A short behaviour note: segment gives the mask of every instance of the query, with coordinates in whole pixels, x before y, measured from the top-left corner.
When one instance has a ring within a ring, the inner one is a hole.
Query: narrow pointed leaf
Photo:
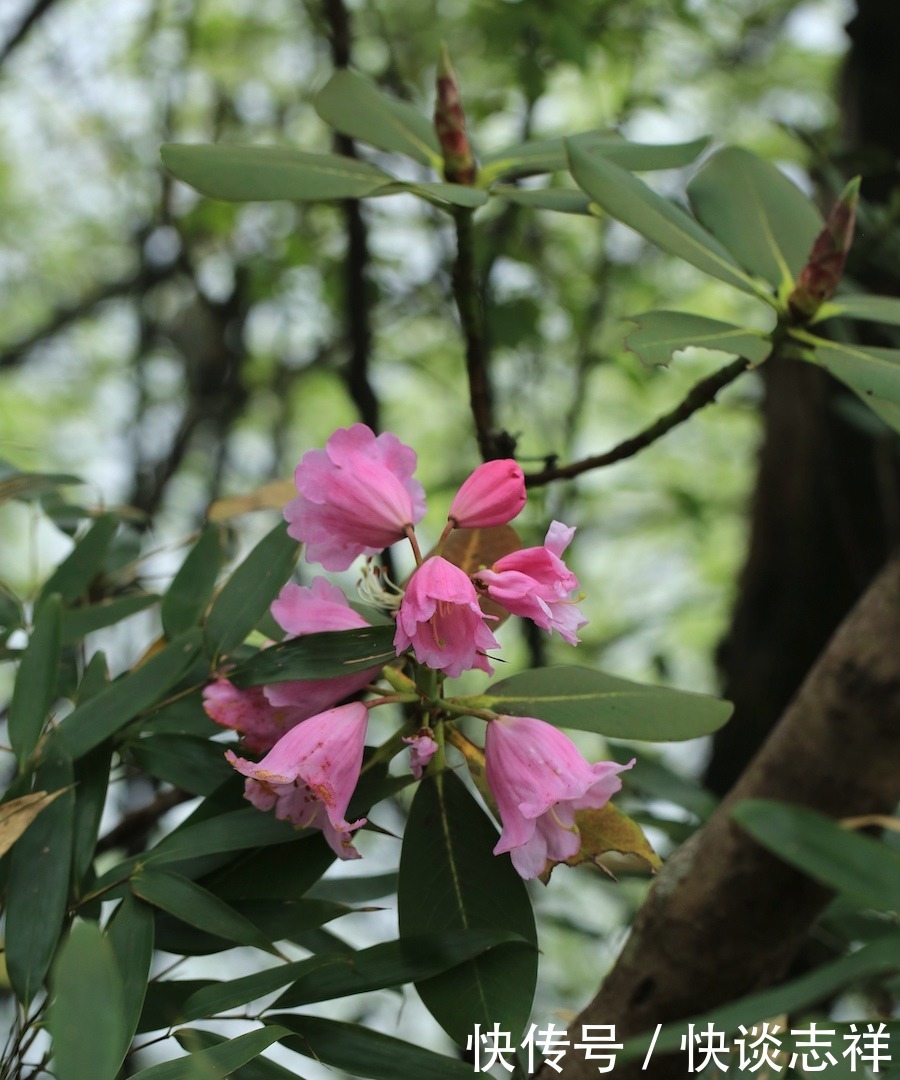
[[[106,656],[102,651],[98,651],[92,657],[84,671],[77,688],[74,700],[74,705],[80,705],[96,695],[108,686],[110,682],[108,666]]]
[[[132,879],[131,886],[135,895],[191,926],[236,943],[259,948],[268,952],[275,952],[271,942],[251,922],[213,894],[190,880],[172,872],[146,868],[142,870]]]
[[[6,961],[10,983],[23,1005],[31,1002],[42,985],[49,969],[63,926],[71,875],[74,811],[73,773],[70,759],[57,748],[36,771],[35,783],[38,788],[51,792],[67,789],[41,812],[13,847],[6,891]]]
[[[154,704],[183,677],[199,654],[202,637],[197,629],[183,635],[135,669],[118,679],[72,712],[60,725],[57,736],[72,757],[76,758],[86,753],[120,730],[140,713]]]
[[[355,71],[344,69],[335,72],[315,98],[314,107],[321,118],[337,131],[383,150],[404,154],[440,172],[442,159],[432,122],[412,106],[381,91],[375,83]]]
[[[270,605],[290,576],[299,553],[299,544],[287,534],[286,524],[281,522],[259,541],[226,582],[212,604],[205,627],[207,645],[213,656],[227,655],[243,642],[268,610]]]
[[[642,144],[629,142],[615,132],[598,130],[573,136],[587,153],[601,155],[624,169],[638,171],[648,171],[681,167],[693,162],[710,141],[704,138],[677,144]],[[490,183],[499,178],[510,179],[564,170],[568,167],[563,137],[531,141],[509,147],[485,156],[481,164],[479,182]]]
[[[687,212],[656,193],[639,180],[618,166],[598,155],[590,155],[576,139],[566,139],[572,175],[576,182],[606,213],[632,228],[647,239],[669,253],[683,259],[700,270],[745,292],[760,296],[760,288],[738,265],[726,248],[691,217]]]
[[[109,783],[112,748],[100,746],[74,763],[75,797],[73,852],[73,877],[77,889],[92,865]]]
[[[54,792],[39,791],[13,799],[0,805],[0,857],[6,854],[40,813],[62,794],[65,789],[61,789]]]
[[[702,694],[636,683],[583,667],[560,666],[526,671],[490,686],[485,694],[471,700],[475,707],[492,709],[501,714],[536,717],[560,727],[591,731],[608,737],[642,741],[679,741],[706,735],[720,728],[729,718],[733,709],[731,703]]]
[[[94,922],[76,922],[60,951],[53,975],[53,995],[48,1018],[56,1076],[60,1080],[114,1080],[123,1059],[121,1050],[125,1037],[125,1022],[122,1009],[122,981],[112,948]]]
[[[38,609],[33,629],[19,667],[9,708],[8,719],[9,738],[21,770],[23,770],[38,742],[56,696],[61,640],[61,602],[57,593],[48,596]]]
[[[813,243],[824,225],[823,219],[811,200],[774,165],[747,150],[735,147],[725,147],[717,152],[688,184],[687,193],[695,216],[732,254],[744,269],[778,287],[790,286],[806,262]]]
[[[288,1028],[294,1034],[282,1040],[288,1048],[313,1059],[367,1080],[461,1080],[471,1080],[473,1073],[472,1066],[455,1059],[441,1055],[393,1037],[378,1033],[358,1025],[311,1016],[287,1014],[277,1014],[269,1018],[269,1022]]]
[[[152,593],[137,593],[103,601],[96,604],[64,611],[62,615],[62,644],[74,644],[90,633],[103,628],[114,625],[131,616],[156,604],[161,597]]]
[[[417,195],[434,204],[443,206],[445,204],[473,209],[485,205],[488,200],[488,194],[480,188],[458,184],[438,182],[415,182],[397,181],[380,189],[376,194],[379,198],[395,194],[406,193]]]
[[[731,812],[731,817],[762,845],[785,861],[832,889],[866,906],[887,911],[900,909],[900,854],[878,840],[843,828],[833,820],[808,808],[761,799],[741,801]]]
[[[301,202],[362,198],[375,192],[383,185],[392,181],[393,177],[371,164],[335,154],[317,154],[284,147],[258,146],[168,144],[162,147],[161,154],[164,164],[175,176],[209,197],[234,202],[281,200]]]
[[[690,347],[696,347],[741,356],[755,365],[763,362],[771,352],[772,346],[769,336],[760,331],[750,330],[717,320],[691,314],[671,311],[654,311],[629,318],[637,326],[625,335],[626,346],[634,352],[648,365],[667,365],[676,353]]]
[[[495,184],[489,191],[490,196],[519,205],[536,209],[542,209],[571,214],[590,215],[590,198],[581,191],[568,188],[523,188]]]
[[[263,1057],[256,1057],[247,1063],[238,1067],[229,1073],[230,1080],[303,1080],[303,1076],[293,1069],[289,1070]],[[220,1046],[228,1042],[226,1038],[208,1031],[199,1029],[190,1029],[190,1047],[193,1053],[206,1049]]]
[[[492,930],[516,933],[528,944],[500,946],[433,978],[417,982],[417,990],[431,1013],[452,1038],[464,1046],[476,1023],[509,1031],[515,1044],[529,1018],[537,973],[536,931],[527,889],[508,858],[492,855],[498,836],[495,828],[461,782],[449,770],[419,785],[407,822],[399,870],[398,915],[401,935]]]
[[[80,539],[65,560],[59,564],[42,589],[38,601],[38,607],[43,599],[53,593],[58,593],[65,602],[75,601],[85,593],[102,568],[105,557],[119,522],[114,514],[105,514],[96,520],[85,535]]]
[[[239,687],[262,685],[289,680],[330,678],[379,668],[395,659],[397,654],[393,644],[395,626],[374,626],[355,629],[304,635],[259,651],[255,656],[236,667],[229,676]]]
[[[222,1080],[234,1074],[237,1069],[256,1058],[267,1048],[289,1033],[286,1029],[271,1025],[204,1049],[197,1050],[185,1057],[146,1068],[133,1075],[132,1080]],[[190,1029],[183,1029],[175,1033],[182,1046],[189,1050],[192,1046],[195,1033]],[[204,1041],[201,1037],[199,1042],[202,1047]]]
[[[171,639],[193,626],[199,625],[208,605],[225,558],[225,531],[223,527],[213,524],[206,527],[186,557],[165,595],[161,607],[162,624],[166,636]]]
[[[890,325],[900,325],[900,298],[863,294],[857,295],[841,294],[823,304],[810,322],[817,323],[833,317],[841,317],[886,323]]]
[[[194,738],[175,735],[153,735],[127,743],[127,749],[140,768],[150,775],[194,794],[210,795],[225,782],[234,777],[234,770],[225,759],[222,744],[201,738]]]
[[[105,934],[114,955],[121,978],[121,997],[123,1022],[121,1031],[120,1062],[125,1058],[138,1027],[147,991],[154,948],[155,914],[152,907],[129,894],[124,897],[106,927]]]

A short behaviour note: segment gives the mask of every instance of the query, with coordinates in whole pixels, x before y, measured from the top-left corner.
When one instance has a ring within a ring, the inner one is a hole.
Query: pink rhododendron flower
[[[502,557],[488,570],[480,571],[472,577],[477,588],[512,613],[531,619],[538,626],[550,632],[556,629],[568,644],[578,644],[577,630],[588,622],[569,595],[579,589],[579,582],[560,557],[574,534],[574,529],[554,520],[550,526],[543,546],[522,549]]]
[[[203,689],[203,706],[208,716],[217,723],[241,734],[247,747],[251,752],[260,753],[267,751],[290,729],[310,714],[301,709],[290,707],[273,708],[261,686],[241,690],[226,678],[221,678]]]
[[[316,577],[309,588],[290,583],[285,585],[271,607],[273,616],[287,633],[288,637],[298,637],[306,634],[360,628],[369,625],[365,619],[352,609],[341,590],[323,578]],[[330,707],[361,690],[378,676],[380,668],[375,668],[331,679],[311,680],[293,680],[270,684],[263,689],[270,705],[278,707],[289,706],[303,711],[297,719],[305,719]]]
[[[495,854],[510,852],[514,868],[524,879],[534,878],[543,872],[548,862],[565,861],[580,850],[580,836],[575,820],[576,810],[603,807],[621,787],[618,773],[633,766],[610,762],[588,763],[568,737],[552,725],[534,718],[502,716],[489,723],[485,743],[487,782],[496,801],[503,827],[500,839],[494,849]]]
[[[398,612],[394,644],[399,655],[411,645],[417,661],[456,678],[465,670],[477,667],[491,675],[493,668],[484,654],[485,650],[500,647],[485,622],[475,589],[465,572],[440,556],[435,556],[426,560],[413,574]]]
[[[261,761],[255,762],[240,758],[230,751],[225,752],[229,762],[248,779],[244,795],[253,805],[265,810],[275,808],[276,818],[290,821],[299,827],[320,828],[327,842],[341,859],[360,858],[352,842],[352,832],[365,824],[365,818],[349,823],[344,818],[361,770],[368,709],[361,703],[350,703],[313,716],[288,731]]]
[[[459,528],[483,528],[505,524],[518,515],[526,501],[526,494],[523,471],[513,459],[491,460],[476,468],[459,489],[454,498],[447,518]]]
[[[304,455],[295,472],[295,482],[300,496],[287,504],[283,513],[289,523],[288,534],[306,545],[305,556],[308,562],[320,562],[327,570],[344,570],[360,555],[374,555],[403,537],[407,526],[419,522],[426,511],[423,487],[412,475],[417,461],[416,453],[390,432],[377,436],[364,424],[354,424],[350,428],[338,429],[328,438],[325,450],[311,450]]]
[[[430,727],[425,726],[418,731],[415,736],[403,737],[402,741],[410,747],[410,768],[415,779],[421,779],[425,768],[438,749],[438,745],[433,736],[433,732]]]

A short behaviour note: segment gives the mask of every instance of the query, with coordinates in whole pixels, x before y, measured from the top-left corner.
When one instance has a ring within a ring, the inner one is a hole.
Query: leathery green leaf
[[[181,636],[139,666],[118,679],[74,710],[61,724],[58,730],[58,738],[72,757],[76,758],[86,753],[117,732],[140,713],[157,702],[178,682],[191,666],[200,651],[201,637],[199,630],[194,629]]]
[[[881,910],[900,910],[900,856],[885,844],[870,837],[841,827],[837,822],[808,808],[761,799],[739,802],[730,815],[759,843],[785,861],[832,889],[866,906]]]
[[[477,1022],[490,1028],[496,1023],[517,1042],[530,1014],[537,973],[536,930],[527,889],[508,858],[492,855],[498,836],[495,828],[455,774],[448,771],[421,783],[413,801],[405,831],[399,871],[398,914],[401,936],[490,930],[516,933],[525,943],[504,945],[470,959],[440,975],[416,982],[417,990],[430,1012],[453,1039],[463,1046]]]
[[[193,927],[235,943],[255,947],[277,955],[277,950],[255,925],[213,894],[194,882],[175,873],[145,867],[132,878],[131,887],[135,895]]]
[[[372,194],[394,178],[373,165],[340,155],[311,153],[287,147],[257,146],[166,144],[161,151],[163,163],[175,176],[209,197],[229,201],[254,201],[287,200],[299,202],[361,198]]]
[[[290,1032],[286,1029],[271,1025],[209,1047],[196,1050],[184,1057],[152,1066],[133,1075],[132,1080],[222,1080],[234,1074],[239,1068],[260,1055],[267,1048]],[[196,1033],[190,1029],[182,1029],[174,1034],[184,1048],[192,1051],[195,1034],[201,1036],[205,1033]],[[202,1047],[205,1041],[201,1037],[197,1043]]]
[[[57,592],[65,602],[76,600],[84,594],[103,566],[103,562],[118,525],[117,518],[111,514],[104,514],[95,521],[66,558],[58,566],[42,588],[37,604],[39,606],[45,597]]]
[[[116,909],[105,929],[105,934],[115,957],[121,980],[121,994],[123,1023],[121,1031],[121,1061],[125,1057],[138,1026],[146,996],[154,946],[155,916],[153,908],[128,893]]]
[[[383,92],[370,80],[353,70],[343,69],[335,72],[315,98],[314,106],[320,117],[337,131],[383,150],[404,154],[439,171],[442,167],[442,158],[433,127],[429,119],[410,105]]]
[[[380,1034],[356,1024],[303,1015],[278,1014],[268,1018],[271,1023],[288,1028],[293,1034],[282,1040],[288,1048],[353,1075],[374,1080],[449,1080],[472,1080],[472,1066],[387,1035]]]
[[[817,323],[833,317],[841,317],[886,323],[890,325],[900,325],[900,298],[863,294],[858,295],[840,294],[824,304],[812,319],[811,323]]]
[[[347,630],[304,635],[259,651],[255,656],[236,667],[229,676],[236,685],[243,687],[298,679],[329,678],[380,668],[397,656],[393,643],[394,626],[374,626]]]
[[[793,336],[808,346],[803,358],[822,367],[848,386],[875,412],[895,430],[900,431],[900,350],[828,341],[801,331],[795,331]]]
[[[165,595],[161,607],[161,615],[164,632],[171,639],[187,629],[200,623],[212,595],[218,574],[222,567],[225,556],[225,530],[221,525],[211,524],[206,526],[184,560]]]
[[[44,808],[12,848],[7,888],[6,925],[6,961],[10,981],[20,1001],[26,1004],[32,1001],[43,983],[49,969],[63,926],[71,875],[74,817],[73,773],[71,760],[56,746],[35,773],[35,789],[51,792],[67,789]]]
[[[461,703],[468,701],[476,708],[487,708],[506,715],[536,717],[560,727],[591,731],[608,737],[642,741],[679,741],[706,735],[720,728],[729,718],[733,708],[731,703],[702,694],[632,682],[591,669],[573,666],[560,666],[526,671],[488,687],[484,695],[469,699],[455,699]]]
[[[227,655],[240,644],[255,627],[290,576],[299,553],[299,543],[288,535],[285,523],[281,522],[261,539],[234,571],[213,602],[205,626],[206,642],[213,656]]]
[[[122,984],[119,970],[112,948],[94,922],[76,922],[60,950],[53,972],[53,994],[48,1017],[56,1076],[61,1080],[114,1080],[124,1056],[125,1024],[122,1008]]]
[[[40,738],[50,710],[55,700],[61,641],[61,601],[59,595],[53,594],[47,597],[38,609],[33,629],[19,667],[9,708],[8,721],[9,738],[21,771],[25,767]]]
[[[811,200],[773,164],[743,148],[725,147],[715,153],[688,184],[687,192],[691,206],[697,218],[732,254],[746,270],[783,290],[790,286],[807,261],[813,243],[824,225],[823,219]]]
[[[768,299],[765,293],[747,273],[742,270],[728,250],[685,211],[656,193],[641,181],[602,156],[590,154],[575,138],[566,140],[572,175],[576,182],[605,212],[633,229],[665,251],[682,259],[706,273],[743,291]]]
[[[772,344],[769,336],[762,332],[743,328],[717,320],[686,313],[660,310],[631,317],[629,321],[636,324],[636,328],[628,332],[625,337],[626,346],[634,352],[648,365],[667,365],[676,352],[695,347],[741,356],[754,365],[762,363],[771,352]]]

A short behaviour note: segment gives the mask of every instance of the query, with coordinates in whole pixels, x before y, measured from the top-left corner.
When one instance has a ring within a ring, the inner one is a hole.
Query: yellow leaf
[[[502,557],[522,548],[522,543],[516,531],[508,524],[479,529],[455,529],[444,543],[442,554],[448,561],[464,570],[469,575],[490,566]],[[493,630],[509,617],[509,612],[486,596],[481,596],[479,600],[483,613],[496,618],[490,623]]]
[[[613,852],[636,857],[654,871],[662,865],[662,861],[649,844],[639,824],[611,803],[607,803],[603,808],[578,811],[574,817],[581,835],[581,848],[577,854],[566,860],[566,865],[575,866],[588,861],[609,874],[609,870],[602,860],[603,855]],[[546,885],[555,864],[551,864],[540,877]]]
[[[282,509],[286,504],[297,496],[297,490],[292,480],[273,481],[243,495],[219,499],[210,506],[207,515],[207,520],[212,523],[226,521],[246,513],[266,509]]]
[[[64,788],[50,794],[41,790],[0,805],[0,858],[8,851],[24,832],[41,811],[51,804],[58,796],[68,789]]]

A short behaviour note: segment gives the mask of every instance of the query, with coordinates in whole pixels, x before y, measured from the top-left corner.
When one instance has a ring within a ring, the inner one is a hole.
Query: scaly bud
[[[461,104],[458,82],[450,62],[446,47],[442,46],[436,77],[436,99],[434,117],[434,126],[443,157],[443,173],[446,181],[463,185],[472,185],[475,180],[477,169],[466,132],[465,116]]]
[[[800,321],[807,321],[816,313],[823,303],[833,296],[841,279],[849,249],[852,242],[859,196],[860,177],[856,177],[848,183],[831,212],[824,228],[814,242],[807,262],[798,277],[794,288],[788,299],[788,306],[793,316]]]

